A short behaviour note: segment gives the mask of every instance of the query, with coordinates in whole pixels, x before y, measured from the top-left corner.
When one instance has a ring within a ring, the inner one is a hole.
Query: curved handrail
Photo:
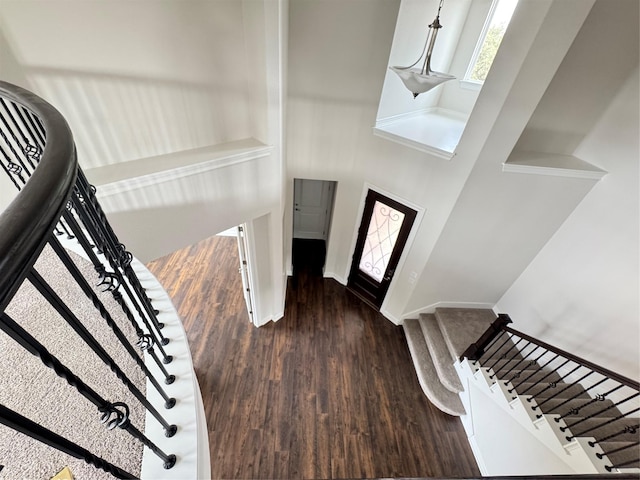
[[[46,134],[46,143],[39,163],[26,184],[5,210],[0,215],[0,313],[5,308],[19,287],[30,267],[34,264],[65,207],[76,181],[78,163],[72,134],[66,121],[60,113],[48,103],[36,95],[15,85],[0,81],[0,96],[22,105],[35,114],[43,124]]]

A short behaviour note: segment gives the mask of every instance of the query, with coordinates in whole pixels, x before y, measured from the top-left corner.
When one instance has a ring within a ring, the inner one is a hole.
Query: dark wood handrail
[[[640,383],[632,379],[626,377],[566,351],[542,341],[508,326],[512,321],[508,314],[499,314],[495,321],[493,322],[476,342],[470,345],[460,357],[461,362],[465,358],[472,360],[479,360],[484,353],[487,346],[502,332],[508,332],[543,348],[547,350],[590,369],[622,384],[640,391]]]
[[[76,180],[77,170],[77,161],[72,134],[67,123],[61,114],[48,103],[36,95],[15,85],[0,81],[0,96],[25,107],[38,117],[43,124],[46,134],[46,143],[39,164],[24,187],[0,215],[0,313],[4,310],[23,280],[30,267],[34,264],[65,207]]]
[[[484,353],[486,348],[491,342],[503,329],[508,324],[513,322],[507,314],[499,314],[498,316],[477,341],[473,343],[464,351],[460,357],[461,362],[465,358],[472,360],[478,360]]]
[[[622,384],[640,391],[640,383],[596,364],[552,345],[546,343],[529,335],[507,326],[504,326],[503,330],[513,334],[542,347],[551,352],[555,353],[605,376]]]

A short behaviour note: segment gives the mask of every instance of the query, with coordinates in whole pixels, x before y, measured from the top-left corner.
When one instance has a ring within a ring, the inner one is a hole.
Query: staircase
[[[419,319],[406,319],[403,325],[408,344],[421,387],[431,402],[444,412],[454,416],[460,416],[466,413],[459,395],[464,389],[454,365],[455,360],[463,353],[468,346],[479,338],[497,317],[492,310],[437,308],[435,314],[420,314]]]
[[[602,473],[640,473],[639,411],[637,382],[630,381],[631,386],[617,382],[618,375],[603,376],[548,349],[553,347],[526,336],[498,330],[499,321],[492,310],[440,308],[433,314],[421,314],[418,319],[405,320],[403,327],[421,386],[429,400],[446,414],[461,417],[483,475],[527,474]],[[490,409],[495,414],[499,408],[505,415],[494,416],[489,423],[486,418]],[[477,357],[468,353],[475,348],[480,348]],[[512,452],[497,456],[494,451]]]

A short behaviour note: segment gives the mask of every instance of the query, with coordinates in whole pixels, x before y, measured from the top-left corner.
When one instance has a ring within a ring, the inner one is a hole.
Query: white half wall
[[[550,343],[636,380],[640,379],[640,361],[638,347],[640,340],[639,281],[639,164],[639,82],[637,68],[626,82],[590,134],[584,140],[576,152],[587,161],[608,171],[608,175],[596,185],[498,302],[497,307],[500,311],[510,314],[517,328]]]

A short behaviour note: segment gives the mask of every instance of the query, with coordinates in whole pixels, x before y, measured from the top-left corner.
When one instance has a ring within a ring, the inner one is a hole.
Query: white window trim
[[[474,68],[481,50],[484,44],[487,34],[498,4],[500,0],[493,0],[481,32],[463,78],[460,82],[467,84],[467,88],[476,89],[471,85],[477,85],[482,86],[485,81],[480,81],[471,79],[471,74]]]

